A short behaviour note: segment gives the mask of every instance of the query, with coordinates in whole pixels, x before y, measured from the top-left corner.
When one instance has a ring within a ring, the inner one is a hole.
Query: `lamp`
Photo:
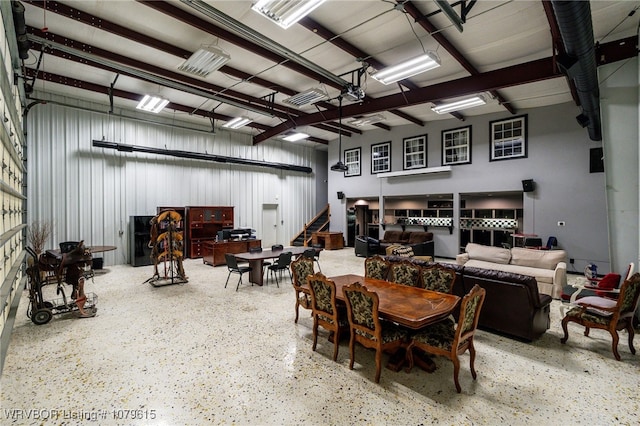
[[[456,101],[444,103],[435,106],[431,108],[435,113],[442,114],[469,108],[486,104],[484,97],[480,96],[475,96],[473,97],[467,98]]]
[[[230,60],[230,55],[219,47],[212,45],[207,45],[199,49],[195,52],[184,62],[178,67],[178,70],[201,77],[206,77],[213,72],[217,70]]]
[[[331,166],[329,170],[335,171],[344,172],[348,171],[348,166],[343,163],[340,159],[342,152],[341,148],[342,132],[341,124],[342,122],[342,96],[338,96],[339,102],[339,155],[337,163]]]
[[[250,118],[246,117],[237,117],[227,122],[222,126],[224,127],[233,129],[237,129],[242,127],[248,124],[253,121]]]
[[[297,1],[279,0],[259,0],[252,7],[253,10],[261,14],[285,29],[286,29],[301,19],[312,11],[326,0],[301,0]]]
[[[357,127],[361,127],[365,125],[369,125],[373,124],[378,123],[385,120],[385,116],[381,114],[374,114],[376,115],[364,116],[360,117],[353,120],[348,123],[350,124]]]
[[[327,95],[322,89],[318,88],[311,88],[283,100],[283,102],[295,107],[299,107],[315,103],[327,97]]]
[[[430,51],[396,65],[384,68],[384,69],[373,74],[371,77],[386,85],[418,74],[438,67],[440,66],[440,60],[436,53]]]
[[[294,133],[286,136],[282,139],[290,142],[294,142],[305,139],[309,137],[309,135],[305,133],[297,132],[299,133]]]
[[[141,101],[140,101],[136,107],[138,109],[155,113],[159,113],[170,101],[157,96],[149,95],[145,95]]]

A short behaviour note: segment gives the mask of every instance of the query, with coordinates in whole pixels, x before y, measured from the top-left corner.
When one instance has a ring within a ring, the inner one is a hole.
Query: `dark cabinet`
[[[152,265],[151,254],[151,248],[149,247],[151,226],[150,221],[155,216],[130,216],[129,227],[130,225],[130,264],[135,267],[139,266]]]
[[[191,258],[198,258],[203,256],[204,252],[203,243],[215,241],[218,232],[227,229],[232,229],[234,225],[234,207],[228,206],[188,206],[186,209],[186,245],[185,254]]]

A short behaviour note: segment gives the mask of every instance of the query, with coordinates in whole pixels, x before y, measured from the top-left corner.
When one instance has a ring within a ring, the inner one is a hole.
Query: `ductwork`
[[[569,78],[573,79],[581,106],[583,112],[576,118],[582,127],[587,127],[590,139],[597,142],[602,140],[597,70],[591,11],[589,1],[562,1],[552,0],[553,8],[566,52],[565,56],[558,58],[558,63],[561,69]]]

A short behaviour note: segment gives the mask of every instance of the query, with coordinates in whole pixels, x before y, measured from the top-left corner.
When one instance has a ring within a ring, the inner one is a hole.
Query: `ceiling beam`
[[[374,99],[367,99],[359,104],[348,105],[342,108],[342,118],[360,115],[364,112],[373,113],[404,106],[411,106],[474,93],[493,90],[555,78],[563,76],[554,65],[553,58],[545,58],[537,60],[454,80],[433,85],[419,89]],[[324,111],[324,116],[317,113],[309,115],[298,121],[297,125],[309,125],[329,119],[338,118],[338,111]],[[285,122],[261,134],[254,137],[254,144],[261,142],[289,130],[293,125],[289,122]]]
[[[398,2],[398,5],[403,7],[406,12],[420,25],[450,54],[473,76],[481,74],[466,58],[444,35],[441,31],[432,24],[425,15],[421,13],[415,5],[410,1]],[[515,114],[516,112],[511,103],[504,98],[500,93],[494,90],[490,90],[491,95],[506,109],[512,114]]]

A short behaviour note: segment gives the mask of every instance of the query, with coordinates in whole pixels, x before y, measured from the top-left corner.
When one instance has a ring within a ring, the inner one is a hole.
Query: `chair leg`
[[[458,379],[460,368],[460,362],[457,355],[455,355],[452,359],[452,360],[454,367],[454,382],[456,389],[457,393],[461,393],[461,387],[459,383],[459,377]]]
[[[229,271],[228,275],[225,285],[224,289],[225,288],[227,288],[227,286],[231,273],[231,271]]]
[[[355,359],[355,336],[353,330],[351,330],[350,333],[350,341],[349,345],[350,355],[350,362],[349,367],[351,371],[353,368],[354,363]]]
[[[630,348],[631,353],[635,355],[636,351],[633,344],[633,341],[635,333],[633,325],[633,320],[632,318],[628,320],[626,329],[628,333],[629,348]]]
[[[382,353],[382,351],[379,347],[376,351],[375,359],[376,363],[376,369],[375,382],[379,384],[381,373]]]
[[[473,344],[473,340],[472,339],[469,343],[469,348],[468,348],[470,355],[470,369],[472,376],[473,379],[476,380],[477,376],[475,369],[475,361],[476,353],[475,348]]]
[[[564,337],[561,338],[561,343],[564,344],[567,342],[569,336],[568,332],[568,328],[567,325],[570,319],[569,317],[564,317],[561,323],[563,331],[564,331]]]
[[[314,316],[313,333],[313,341],[312,350],[314,351],[316,350],[318,333],[318,322],[317,317]]]
[[[338,326],[334,334],[334,348],[333,361],[337,361],[338,352],[339,348],[340,332],[340,327]]]
[[[617,330],[616,331],[615,328],[609,330],[612,338],[612,349],[614,356],[618,362],[622,359],[618,351],[619,336]]]
[[[295,313],[295,318],[294,323],[296,323],[298,322],[299,312],[299,296],[296,292],[296,296]]]
[[[239,274],[239,279],[237,284],[236,291],[238,291],[239,286],[242,282],[242,274]]]

